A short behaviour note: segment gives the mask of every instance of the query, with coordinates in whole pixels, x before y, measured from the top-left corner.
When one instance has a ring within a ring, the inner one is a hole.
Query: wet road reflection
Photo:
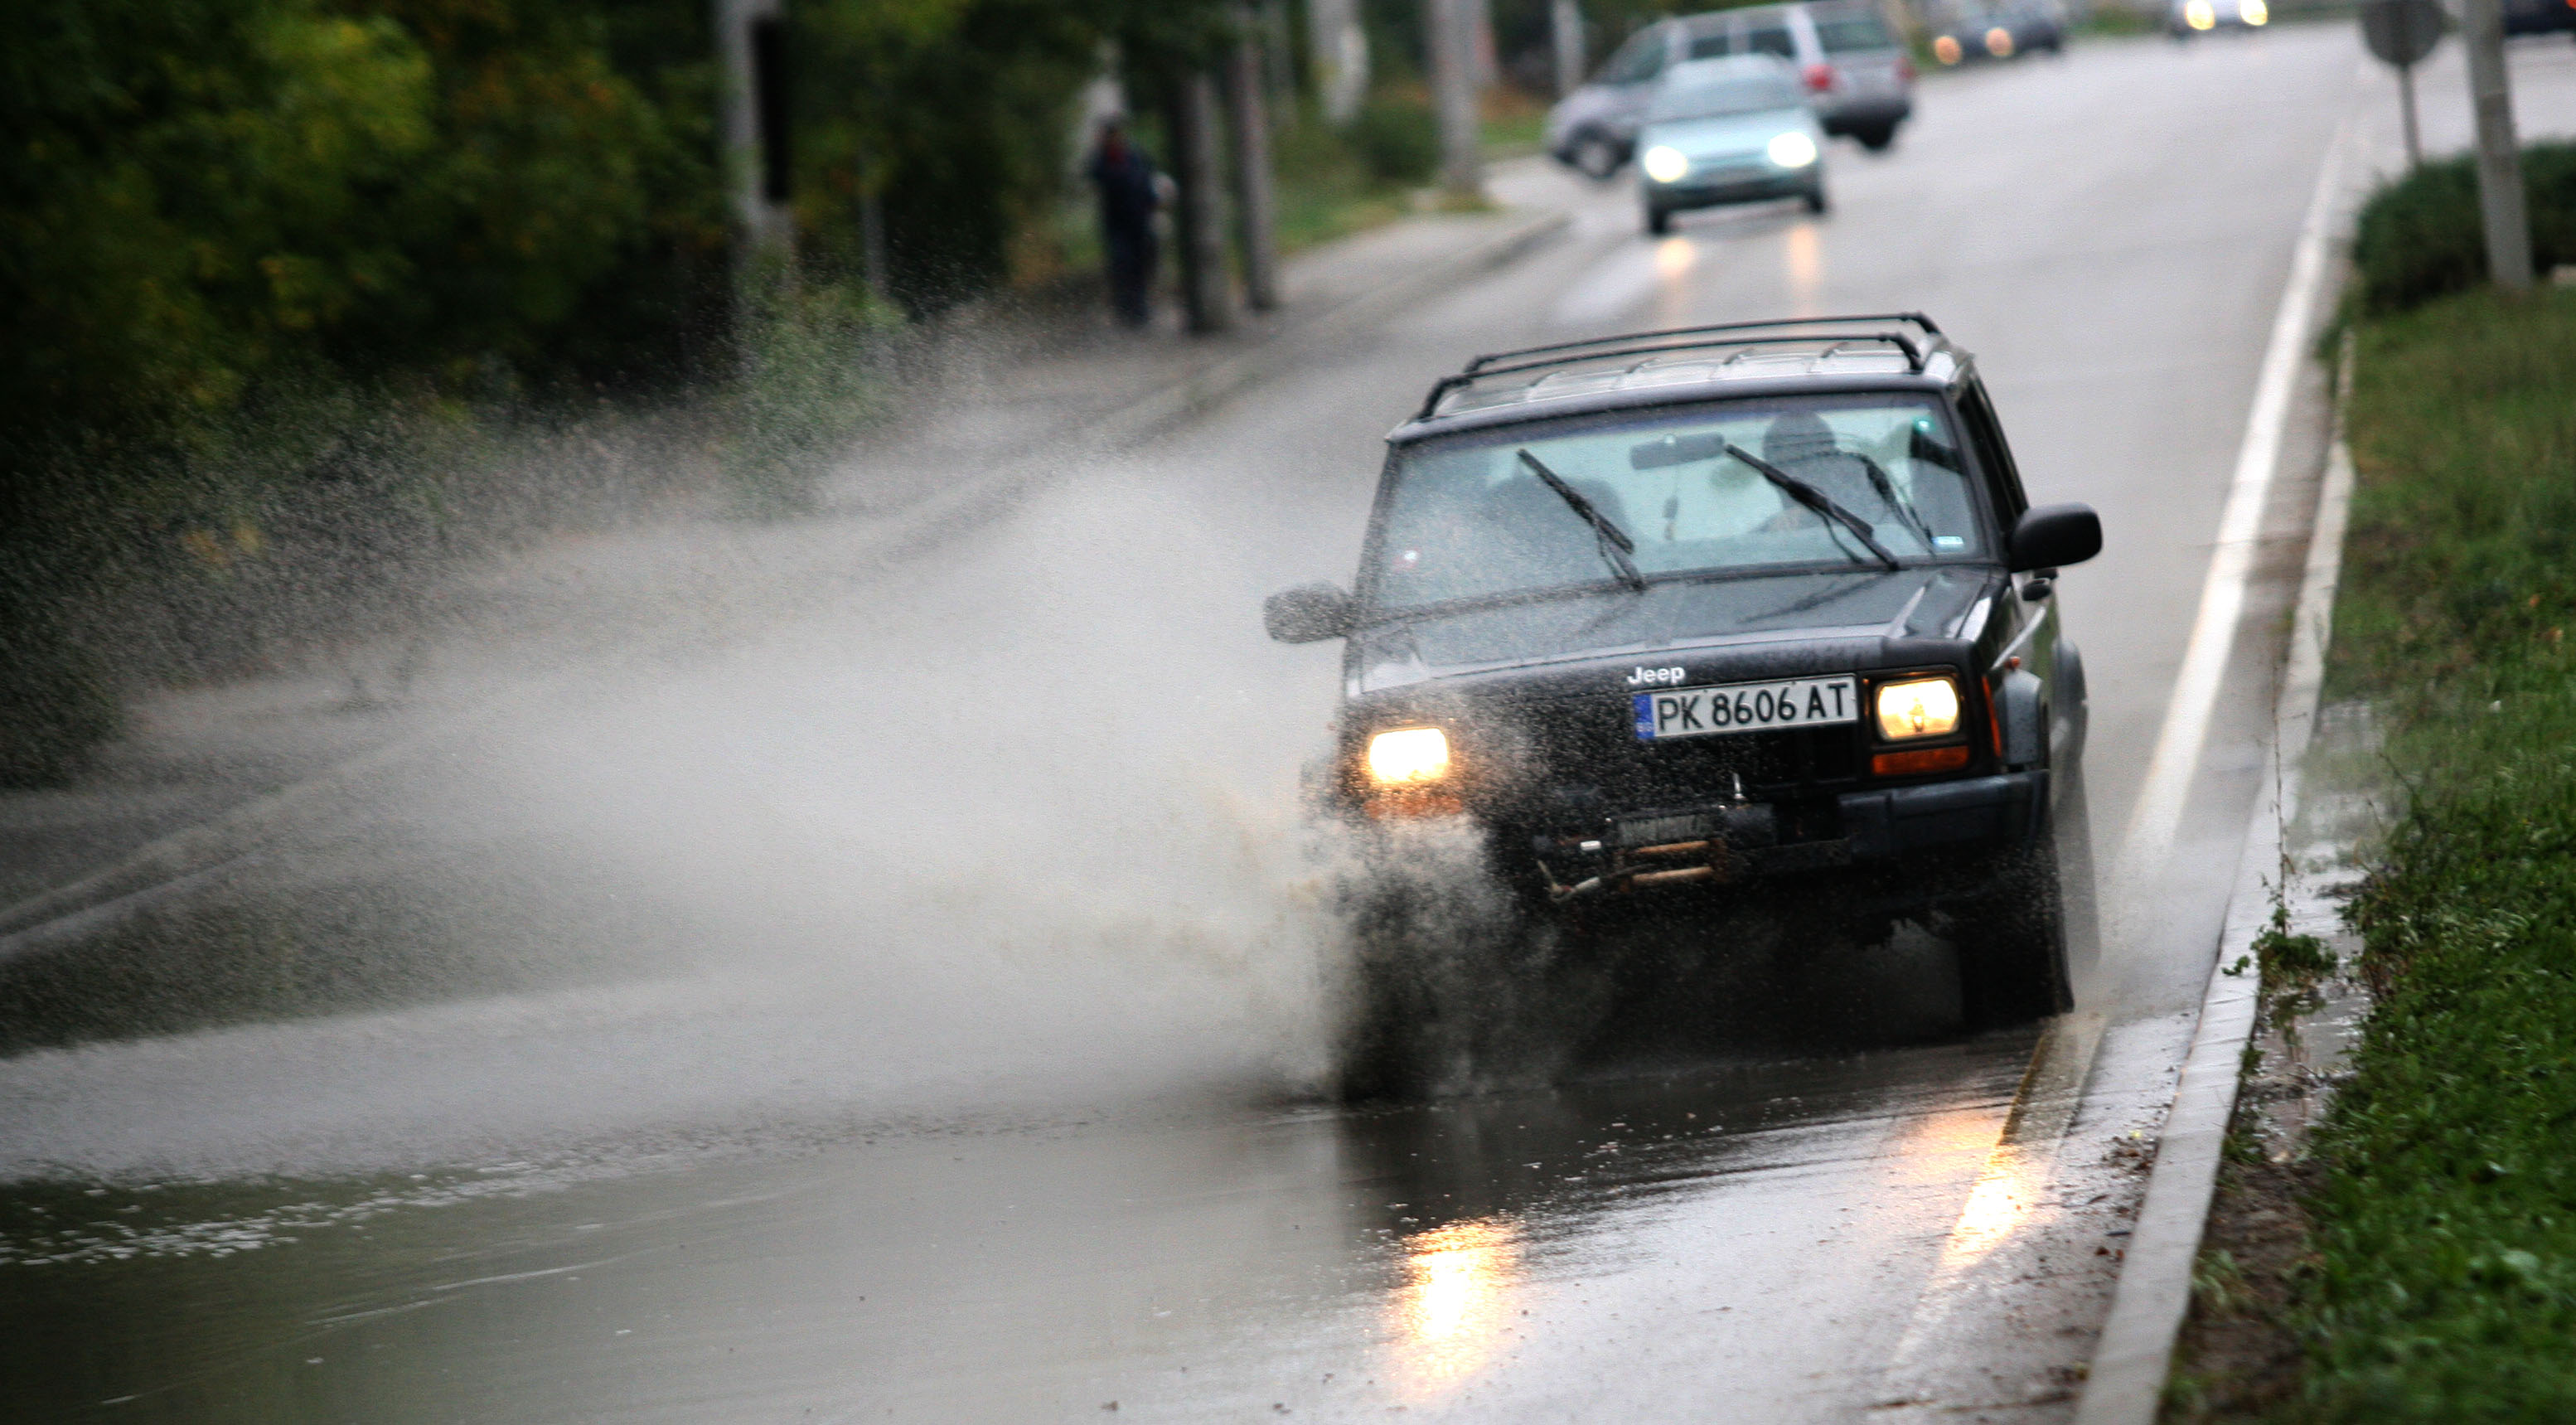
[[[1499,1401],[1656,1390],[1659,1317],[1697,1313],[1696,1362],[1737,1356],[1736,1390],[1796,1415],[1799,1389],[1761,1308],[1790,1294],[1870,1293],[1934,1251],[1991,1148],[2030,1046],[2017,1037],[1800,1062],[1734,1064],[1522,1094],[1355,1114],[1320,1109],[917,1137],[778,1162],[591,1180],[531,1163],[444,1178],[23,1192],[0,1208],[0,1389],[38,1418],[200,1421],[924,1418],[1030,1420],[1120,1406],[1121,1417],[1192,1419],[1277,1405],[1325,1417],[1487,1411]],[[1618,1381],[1597,1378],[1604,1350],[1635,1368]]]
[[[1508,1217],[1452,1223],[1417,1234],[1403,1241],[1407,1282],[1389,1305],[1398,1330],[1393,1370],[1406,1379],[1399,1392],[1417,1400],[1435,1398],[1473,1374],[1499,1346],[1520,1277],[1519,1226]]]

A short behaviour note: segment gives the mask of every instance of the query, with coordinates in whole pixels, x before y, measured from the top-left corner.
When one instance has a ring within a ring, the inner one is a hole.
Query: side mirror
[[[2014,573],[2053,568],[2084,562],[2100,552],[2102,541],[2099,519],[2095,511],[2085,504],[2069,503],[2030,508],[2021,515],[2008,540],[2009,566]]]
[[[1345,635],[1350,631],[1352,613],[1350,596],[1334,585],[1316,582],[1270,596],[1264,603],[1264,626],[1270,638],[1283,643],[1302,644]]]

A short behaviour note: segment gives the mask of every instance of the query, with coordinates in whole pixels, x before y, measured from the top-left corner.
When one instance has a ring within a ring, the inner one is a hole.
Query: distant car
[[[2509,36],[2576,31],[2576,3],[2571,0],[2503,0],[2502,7],[2504,32]]]
[[[1886,147],[1911,111],[1912,64],[1878,8],[1862,0],[1823,0],[1817,3],[1760,6],[1660,20],[1634,35],[1605,61],[1592,81],[1560,101],[1548,118],[1547,143],[1553,156],[1596,178],[1607,179],[1632,159],[1639,127],[1660,79],[1677,64],[1738,55],[1771,54],[1793,65],[1824,133],[1852,137],[1871,150]]]
[[[2267,0],[2172,0],[2167,19],[2167,31],[2178,40],[2220,29],[2248,31],[2268,26],[2270,16]]]
[[[2003,60],[2034,53],[2062,54],[2065,41],[2066,18],[2063,9],[2052,0],[2021,0],[2017,3],[1988,4],[1978,0],[1959,0],[1933,7],[1929,16],[1929,48],[1935,59],[1946,67],[1983,60]]]
[[[1811,212],[1824,212],[1828,205],[1822,149],[1825,135],[1807,103],[1796,73],[1784,62],[1764,54],[1685,62],[1666,74],[1647,110],[1638,137],[1640,181],[1646,230],[1657,235],[1669,232],[1675,211],[1790,197],[1802,198]]]

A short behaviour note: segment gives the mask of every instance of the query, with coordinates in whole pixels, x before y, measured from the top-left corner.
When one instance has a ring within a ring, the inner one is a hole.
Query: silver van
[[[1636,33],[1604,62],[1591,81],[1559,102],[1548,118],[1548,149],[1556,158],[1596,178],[1607,178],[1632,158],[1637,132],[1658,82],[1672,66],[1692,60],[1751,54],[1775,55],[1795,65],[1820,125],[1828,134],[1847,135],[1873,151],[1887,147],[1910,112],[1914,69],[1883,8],[1869,0],[1819,0],[1696,14],[1659,21]]]

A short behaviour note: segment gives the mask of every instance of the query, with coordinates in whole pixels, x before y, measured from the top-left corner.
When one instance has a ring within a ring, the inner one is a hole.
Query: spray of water
[[[849,555],[854,525],[823,519],[707,538],[649,531],[551,554],[557,586],[596,590],[609,637],[557,616],[519,629],[508,676],[541,689],[383,774],[360,814],[298,833],[242,895],[371,897],[410,884],[408,927],[471,942],[517,994],[27,1054],[1,1063],[0,1173],[339,1171],[618,1142],[660,1144],[1220,1095],[1297,1095],[1329,1088],[1345,945],[1341,851],[1299,811],[1298,765],[1321,749],[1333,668],[1260,641],[1256,609],[1270,527],[1181,475],[1129,468],[1061,482],[990,528],[876,568]],[[505,674],[491,649],[450,648],[431,665],[488,687]],[[649,621],[633,605],[657,587],[666,602]]]

